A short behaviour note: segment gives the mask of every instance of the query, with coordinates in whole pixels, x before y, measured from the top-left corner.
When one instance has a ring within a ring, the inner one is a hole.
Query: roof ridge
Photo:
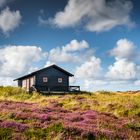
[[[29,76],[31,76],[36,73],[49,68],[53,67],[68,75],[71,76],[75,76],[72,74],[60,67],[55,64],[54,64],[52,65],[51,65],[47,67],[45,67],[41,69],[39,69],[31,73],[25,75],[21,77],[14,79],[14,81],[21,79],[23,79]]]

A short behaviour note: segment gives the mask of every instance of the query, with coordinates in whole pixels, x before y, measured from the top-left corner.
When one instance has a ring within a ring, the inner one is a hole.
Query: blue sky
[[[0,0],[0,74],[0,85],[13,85],[13,79],[35,70],[55,63],[74,74],[76,78],[70,79],[72,85],[80,85],[83,90],[88,90],[92,91],[99,90],[135,90],[139,89],[140,83],[140,43],[139,39],[140,33],[140,19],[139,15],[140,11],[140,2],[137,0],[86,0],[35,0]]]

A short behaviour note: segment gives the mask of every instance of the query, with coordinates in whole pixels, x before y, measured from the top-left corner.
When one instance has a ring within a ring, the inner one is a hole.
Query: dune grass
[[[26,93],[26,91],[20,88],[10,87],[0,87],[0,139],[4,140],[21,138],[24,140],[32,139],[34,140],[47,139],[52,139],[56,140],[63,139],[92,139],[138,139],[140,135],[140,93],[128,93],[100,91],[99,92],[91,93],[59,95],[44,96],[40,94],[35,92],[31,94]]]

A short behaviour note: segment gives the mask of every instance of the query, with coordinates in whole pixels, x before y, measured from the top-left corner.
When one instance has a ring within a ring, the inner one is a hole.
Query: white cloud
[[[0,77],[0,86],[7,86],[11,85],[12,86],[16,86],[17,84],[17,82],[13,81],[13,77]]]
[[[139,75],[140,70],[140,66],[136,64],[135,60],[137,60],[139,56],[140,53],[137,50],[136,52],[136,47],[133,42],[126,39],[121,39],[117,41],[116,45],[117,46],[110,51],[110,55],[111,55],[115,57],[115,61],[114,64],[110,65],[108,68],[108,72],[106,73],[106,77],[110,79],[119,80],[133,80],[140,77],[140,73]]]
[[[130,17],[130,13],[132,9],[133,6],[131,1],[117,0],[112,1],[100,0],[69,0],[67,5],[66,6],[63,11],[57,12],[53,19],[52,17],[47,21],[46,21],[41,18],[40,19],[41,23],[47,24],[50,23],[55,25],[61,28],[66,27],[72,27],[80,24],[84,26],[87,30],[99,32],[109,30],[117,26],[123,25],[126,26],[132,26],[135,24],[131,21]]]
[[[75,77],[69,77],[69,82],[70,84],[74,84],[76,81]]]
[[[5,46],[5,47],[0,49],[0,77],[16,77],[24,73],[26,73],[32,69],[32,66],[33,62],[36,62],[43,58],[45,55],[46,54],[42,52],[41,48],[34,46],[12,46],[8,45],[10,46]]]
[[[49,61],[47,61],[44,67],[47,67],[52,65],[56,63]]]
[[[137,80],[133,83],[137,86],[140,86],[140,80]]]
[[[113,65],[110,65],[108,69],[109,69],[109,70],[106,75],[107,78],[117,80],[130,80],[136,78],[137,70],[138,68],[135,63],[132,62],[127,60],[128,59],[116,59],[116,60]]]
[[[135,56],[135,54],[134,56],[135,52],[134,48],[135,50],[135,45],[133,44],[134,43],[126,39],[121,39],[117,41],[116,46],[116,47],[111,50],[110,53],[111,55],[115,57],[120,59],[123,58],[130,58]]]
[[[93,87],[98,86],[100,87],[105,85],[109,83],[107,81],[99,80],[95,80],[91,79],[93,80],[89,79],[88,80],[84,80],[84,86],[86,89],[90,89],[91,87],[95,88]]]
[[[76,56],[74,54],[68,53],[64,51],[61,51],[63,50],[59,47],[55,48],[54,48],[50,50],[49,55],[49,59],[48,57],[49,61],[54,62],[69,62],[77,59],[75,58]]]
[[[66,46],[58,47],[54,48],[49,51],[48,61],[49,59],[49,61],[54,63],[55,62],[79,62],[87,58],[87,57],[89,58],[91,54],[92,53],[94,52],[90,49],[87,48],[89,48],[89,44],[86,41],[82,40],[83,41],[72,40],[70,43],[65,45]],[[82,55],[82,59],[81,57]]]
[[[93,56],[94,57],[91,57],[89,61],[84,62],[82,65],[76,68],[75,75],[77,78],[82,78],[86,79],[90,78],[94,78],[94,79],[100,76],[101,66],[101,60],[100,59]]]
[[[70,43],[65,46],[62,47],[62,50],[66,52],[70,52],[82,50],[88,48],[89,48],[89,44],[84,40],[83,40],[80,42],[79,42],[76,40],[72,40]]]
[[[10,31],[12,31],[19,26],[19,25],[21,21],[21,15],[19,10],[15,11],[11,11],[8,6],[7,8],[6,8],[0,12],[0,29],[4,34],[8,35]]]
[[[133,89],[136,88],[136,87],[133,82],[140,77],[140,66],[138,66],[132,59],[128,59],[132,57],[133,56],[131,55],[136,53],[135,47],[134,43],[126,39],[121,39],[116,43],[116,47],[110,51],[110,54],[115,57],[115,62],[111,65],[109,66],[108,71],[105,75],[102,70],[101,63],[101,59],[94,56],[91,52],[89,56],[86,50],[90,50],[89,44],[85,41],[80,41],[74,40],[64,46],[55,48],[49,51],[49,58],[47,64],[51,64],[53,62],[72,62],[72,67],[79,65],[75,70],[74,75],[75,75],[75,79],[70,79],[70,83],[75,85],[80,84],[82,90],[88,90],[92,91],[99,90],[109,90],[107,89],[116,90],[120,90],[131,89],[131,87],[127,87],[127,85],[132,86],[134,86]],[[85,53],[87,57],[84,57]],[[50,55],[51,57],[53,59],[50,59]],[[74,61],[75,63],[74,65],[73,63]]]

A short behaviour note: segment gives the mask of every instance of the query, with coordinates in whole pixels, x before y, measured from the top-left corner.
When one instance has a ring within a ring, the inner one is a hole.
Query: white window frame
[[[43,83],[47,83],[48,81],[48,77],[43,77]]]
[[[58,83],[62,83],[63,82],[63,78],[59,77],[58,79]]]

